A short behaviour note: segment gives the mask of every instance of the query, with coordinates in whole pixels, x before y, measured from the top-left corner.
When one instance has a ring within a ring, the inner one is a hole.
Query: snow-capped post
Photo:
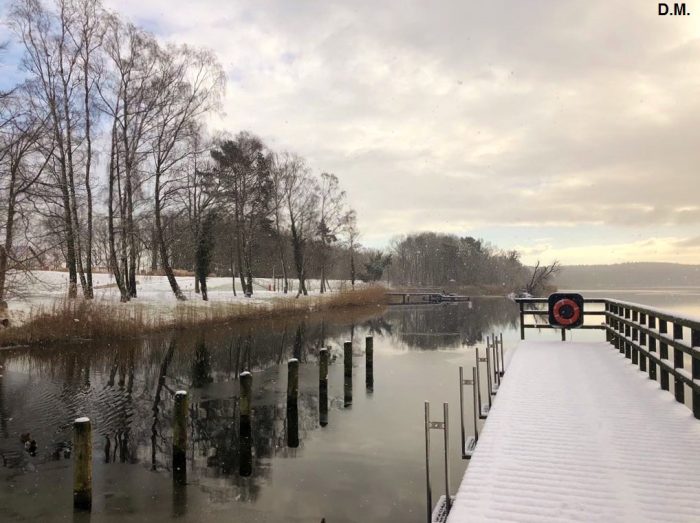
[[[678,378],[674,378],[674,387],[675,397],[678,402],[683,403],[685,398],[684,389],[684,383],[682,379]],[[684,367],[684,355],[683,351],[677,348],[673,348],[673,364],[674,368],[683,371]],[[681,325],[673,323],[673,340],[683,340],[683,330]]]
[[[175,393],[174,400],[173,427],[172,457],[173,477],[176,482],[182,484],[186,483],[186,460],[187,438],[188,393],[184,390],[180,390]]]
[[[656,381],[657,377],[657,366],[655,361],[650,357],[649,360],[649,379]],[[649,353],[656,353],[657,349],[657,340],[655,336],[651,335],[649,337]],[[648,325],[650,330],[656,330],[656,318],[653,316],[649,316],[648,321]]]
[[[692,406],[694,417],[700,419],[700,392],[695,388],[693,388],[692,397]],[[691,371],[693,380],[697,380],[700,379],[700,360],[695,354],[692,357]],[[700,331],[693,329],[691,331],[691,347],[695,348],[700,347]]]
[[[73,424],[74,479],[73,488],[74,508],[80,510],[90,510],[92,499],[92,433],[90,420],[86,417],[76,418]]]
[[[299,359],[293,358],[288,361],[288,372],[287,395],[287,400],[288,404],[292,402],[296,403],[298,398],[299,376]]]
[[[240,392],[239,408],[240,410],[239,435],[239,472],[240,476],[245,477],[251,476],[252,472],[251,411],[252,384],[253,378],[250,372],[246,371],[239,374]]]
[[[319,361],[320,359],[319,368],[319,422],[322,427],[326,426],[328,422],[328,375],[329,349],[323,348],[319,350]]]
[[[251,412],[251,404],[252,382],[252,375],[249,371],[245,371],[239,374],[240,392],[240,398],[239,405],[241,418],[245,417],[249,419]]]
[[[344,344],[344,377],[352,377],[352,342],[347,340]]]
[[[366,349],[365,353],[366,359],[366,388],[368,392],[373,392],[373,385],[374,381],[373,374],[373,336],[367,336],[365,340],[366,344]]]
[[[288,361],[287,405],[287,446],[291,448],[297,448],[299,445],[298,422],[298,398],[299,376],[299,359],[293,358]]]
[[[344,344],[344,406],[347,407],[352,404],[352,342],[347,340]]]

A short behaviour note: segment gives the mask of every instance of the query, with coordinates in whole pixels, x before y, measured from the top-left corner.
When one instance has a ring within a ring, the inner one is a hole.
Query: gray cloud
[[[316,169],[336,172],[347,188],[366,237],[380,237],[430,227],[458,231],[480,226],[529,224],[533,226],[595,224],[613,227],[686,226],[700,223],[698,206],[700,148],[697,144],[700,30],[696,17],[662,19],[656,15],[656,4],[633,0],[449,2],[289,2],[282,0],[263,3],[165,0],[142,2],[127,0],[114,7],[135,19],[156,20],[160,36],[215,48],[231,76],[225,115],[212,123],[219,128],[249,128],[265,137],[274,147],[299,151]]]

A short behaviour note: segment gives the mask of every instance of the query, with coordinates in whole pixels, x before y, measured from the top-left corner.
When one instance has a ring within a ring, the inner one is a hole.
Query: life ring
[[[564,326],[569,326],[577,323],[581,316],[581,311],[579,305],[575,301],[567,298],[557,301],[553,308],[553,315],[558,324]],[[573,312],[569,318],[565,318],[561,313],[563,307],[570,306]]]

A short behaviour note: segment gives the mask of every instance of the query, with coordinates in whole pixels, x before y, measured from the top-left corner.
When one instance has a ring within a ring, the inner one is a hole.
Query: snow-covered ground
[[[119,304],[119,291],[111,274],[98,273],[93,275],[93,284],[96,303],[112,303],[122,308],[126,307],[135,312],[141,310],[157,316],[164,321],[174,318],[178,309],[197,307],[202,309],[220,307],[226,304],[268,306],[276,299],[296,296],[297,280],[289,280],[293,290],[286,295],[281,291],[273,291],[273,280],[266,278],[255,278],[252,298],[246,298],[241,291],[240,280],[236,280],[237,297],[233,295],[231,277],[209,277],[207,281],[209,302],[205,302],[194,291],[194,276],[184,276],[176,278],[187,299],[184,303],[176,300],[165,276],[137,275],[137,298],[126,304]],[[16,325],[41,310],[50,310],[56,303],[61,302],[66,298],[68,285],[68,273],[55,271],[36,271],[19,286],[14,282],[19,294],[17,298],[8,300],[9,314],[12,323]],[[320,280],[309,280],[306,285],[310,295],[315,296],[319,295]],[[343,281],[330,281],[332,291],[343,290],[350,287],[349,282]],[[81,295],[80,285],[77,293]]]
[[[688,408],[674,400],[673,394],[660,390],[658,383],[649,379],[609,344],[591,343],[525,342],[518,347],[509,365],[448,519],[448,523],[492,521],[537,522],[590,521],[625,522],[656,521],[700,521],[700,423]]]

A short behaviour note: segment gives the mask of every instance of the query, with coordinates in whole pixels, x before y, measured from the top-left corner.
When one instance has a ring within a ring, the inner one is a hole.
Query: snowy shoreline
[[[94,300],[84,300],[81,295],[73,300],[67,299],[68,273],[53,271],[36,271],[20,290],[21,298],[9,301],[7,314],[11,326],[0,333],[0,344],[56,341],[76,336],[99,337],[123,335],[119,330],[128,329],[132,335],[168,328],[192,327],[241,319],[254,319],[365,305],[385,303],[385,288],[358,284],[353,292],[349,282],[330,281],[331,292],[319,294],[319,280],[308,280],[309,295],[296,298],[296,290],[285,293],[273,290],[273,280],[264,278],[254,279],[254,295],[247,299],[240,290],[233,296],[231,277],[212,277],[207,280],[209,301],[204,301],[194,291],[194,278],[186,276],[177,278],[187,301],[178,301],[173,294],[165,276],[139,275],[137,279],[138,297],[121,304],[118,290],[110,274],[93,274]]]

